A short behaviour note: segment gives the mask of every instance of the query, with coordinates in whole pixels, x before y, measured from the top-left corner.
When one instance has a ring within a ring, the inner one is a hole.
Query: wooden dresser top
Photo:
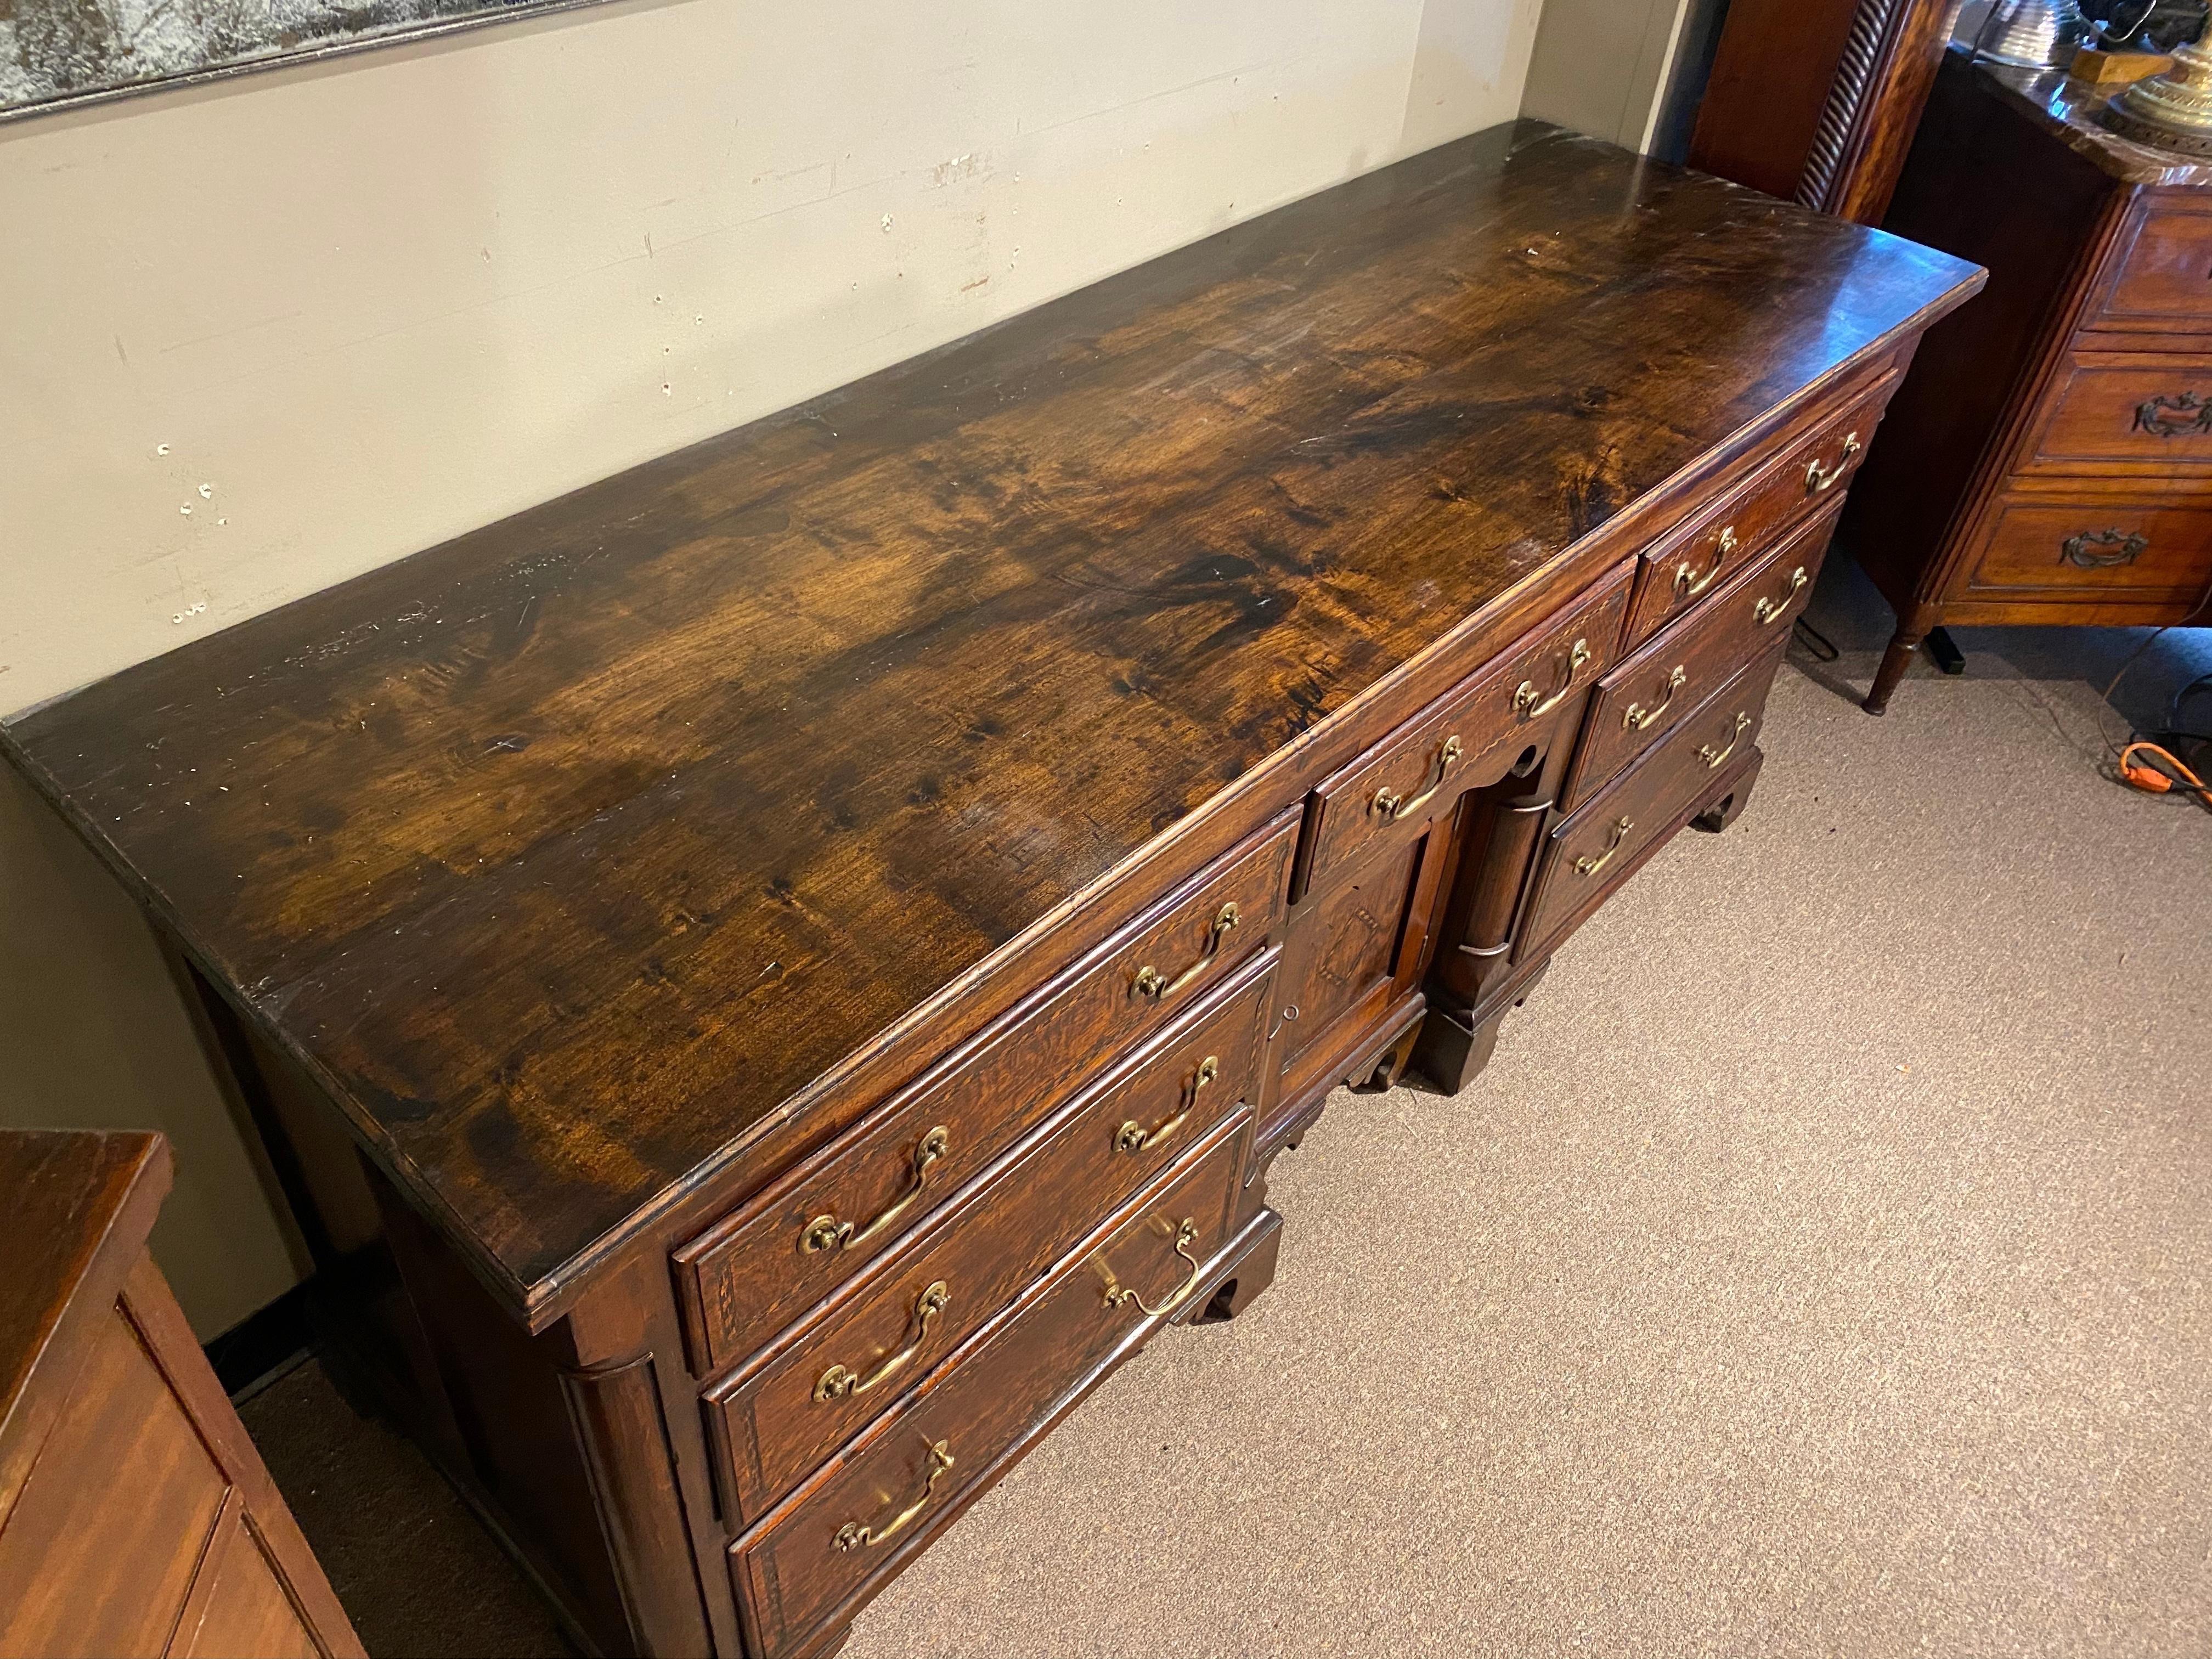
[[[1969,52],[1955,46],[1948,49],[1942,72],[1974,76],[2031,123],[2118,181],[2171,188],[2201,188],[2212,184],[2212,161],[2124,138],[2100,124],[2102,109],[2117,95],[2114,88],[2098,88],[2056,70],[2031,70],[1972,61]]]
[[[0,1237],[5,1237],[5,1272],[0,1272],[0,1502],[28,1470],[19,1467],[20,1409],[39,1366],[70,1313],[80,1289],[103,1258],[114,1256],[103,1292],[108,1300],[143,1243],[172,1177],[166,1143],[157,1133],[73,1130],[0,1130]],[[66,1389],[71,1367],[52,1383],[57,1391]]]
[[[1262,761],[1747,425],[1973,292],[1980,273],[1959,260],[1526,121],[1478,134],[1305,199],[919,358],[199,641],[22,717],[5,746],[221,982],[331,1088],[383,1160],[524,1308],[568,1288],[576,1259],[847,1056]]]

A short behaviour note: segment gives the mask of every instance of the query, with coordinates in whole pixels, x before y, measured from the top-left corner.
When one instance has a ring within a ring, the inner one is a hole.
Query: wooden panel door
[[[359,1656],[360,1643],[143,1243],[170,1173],[166,1144],[155,1134],[0,1131],[0,1210],[11,1236],[9,1283],[0,1290],[0,1654],[53,1656]]]

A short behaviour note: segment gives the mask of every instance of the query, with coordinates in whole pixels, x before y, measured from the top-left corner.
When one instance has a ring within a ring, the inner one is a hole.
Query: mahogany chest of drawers
[[[1560,941],[1682,825],[1725,824],[1757,775],[1759,709],[1846,488],[1921,331],[1977,288],[1972,265],[1525,122],[1475,135],[1294,204],[943,350],[182,649],[7,727],[6,751],[141,897],[204,986],[210,1029],[294,1176],[292,1201],[359,1311],[393,1395],[594,1643],[613,1651],[801,1652],[834,1646],[854,1611],[1118,1363],[1166,1327],[1232,1316],[1269,1281],[1279,1229],[1267,1171],[1340,1085],[1468,1079]]]
[[[1886,223],[1894,231],[1985,265],[1990,274],[1988,296],[1931,332],[1889,416],[1889,436],[1854,496],[1844,538],[1898,613],[1898,628],[1865,704],[1881,714],[1928,632],[1942,624],[2163,624],[2212,620],[2212,165],[2124,141],[2095,124],[2100,94],[2056,74],[1974,65],[1955,48],[1946,58]]]

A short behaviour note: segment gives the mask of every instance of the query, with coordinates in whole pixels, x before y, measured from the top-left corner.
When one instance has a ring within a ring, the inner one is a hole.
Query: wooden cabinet
[[[358,1641],[146,1249],[146,1237],[171,1178],[167,1143],[153,1134],[0,1131],[0,1231],[7,1267],[0,1283],[0,1654],[27,1656],[309,1656],[362,1654]]]
[[[286,1139],[303,1212],[380,1219],[343,1256],[392,1270],[361,1322],[396,1402],[595,1645],[609,1651],[814,1651],[1119,1361],[1168,1328],[1233,1315],[1269,1283],[1281,1231],[1268,1171],[1341,1082],[1466,1081],[1572,925],[1681,825],[1738,812],[1757,770],[1759,702],[1841,498],[1920,329],[1974,291],[1971,266],[1544,127],[1517,122],[1356,179],[950,347],[134,669],[0,730],[0,745],[145,897],[201,978],[211,1025]],[[1577,885],[1585,832],[1626,816],[1634,835]]]
[[[1887,222],[1891,229],[1984,263],[1992,274],[1984,302],[1934,329],[1891,410],[1892,436],[1870,459],[1846,520],[1850,545],[1897,611],[1898,627],[1865,705],[1881,713],[1929,631],[1946,623],[2158,624],[2212,620],[2212,167],[2136,145],[2105,131],[2094,121],[2095,94],[2052,76],[1971,64],[1955,51],[1946,60]]]

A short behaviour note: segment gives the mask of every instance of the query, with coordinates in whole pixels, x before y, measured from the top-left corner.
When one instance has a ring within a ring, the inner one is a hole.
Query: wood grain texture
[[[9,1379],[6,1413],[0,1419],[0,1654],[92,1655],[360,1653],[349,1623],[145,1246],[172,1169],[167,1143],[156,1134],[0,1130],[0,1208],[7,1250],[0,1256],[0,1375]]]
[[[96,1307],[112,1299],[129,1267],[133,1239],[141,1243],[172,1180],[172,1164],[163,1138],[149,1132],[0,1133],[0,1195],[4,1195],[7,1269],[0,1274],[0,1478],[9,1470],[5,1452],[24,1432],[17,1414],[27,1409],[27,1384],[81,1297]],[[105,1285],[87,1285],[116,1235],[126,1241],[118,1258],[109,1262]]]
[[[1957,10],[1957,0],[1733,0],[1701,103],[1689,153],[1691,165],[1856,222],[1878,223],[1904,163]]]
[[[1479,134],[1287,207],[947,348],[187,647],[17,721],[5,747],[238,1001],[330,1091],[378,1160],[512,1307],[540,1322],[703,1165],[820,1098],[835,1067],[1351,702],[1527,585],[1632,504],[1796,397],[1971,294],[1976,274],[1961,263],[1528,122]]]

